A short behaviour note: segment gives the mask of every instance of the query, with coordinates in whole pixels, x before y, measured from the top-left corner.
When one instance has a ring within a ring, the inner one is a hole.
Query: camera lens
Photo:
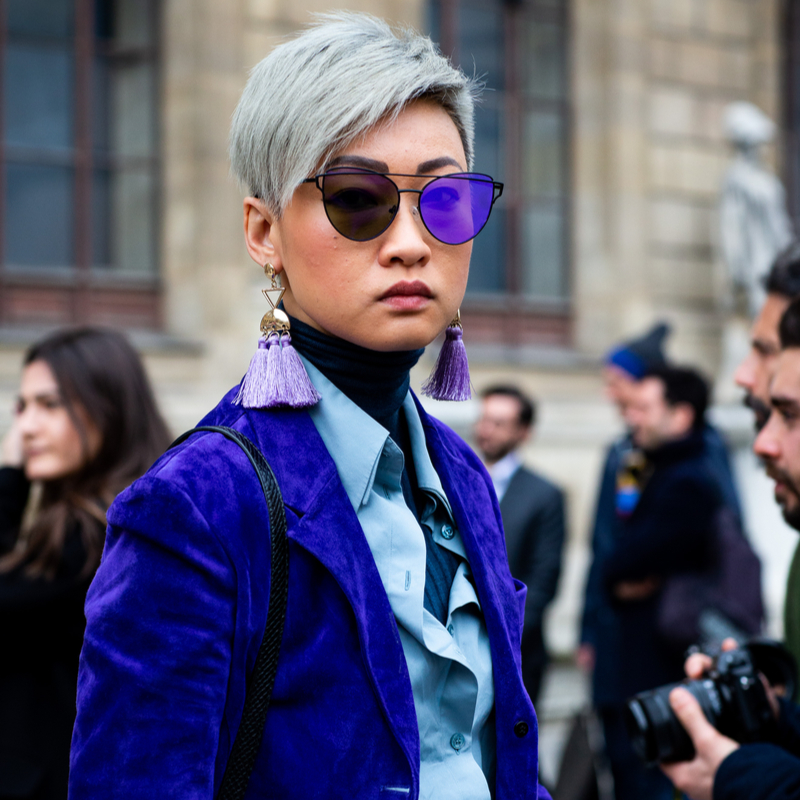
[[[721,698],[713,680],[705,679],[684,684],[671,684],[652,691],[639,694],[628,702],[625,714],[625,721],[633,749],[644,762],[650,765],[667,762],[690,760],[694,757],[694,749],[691,740],[673,712],[669,703],[669,693],[678,686],[682,686],[690,691],[699,702],[705,715],[714,726],[722,710]]]

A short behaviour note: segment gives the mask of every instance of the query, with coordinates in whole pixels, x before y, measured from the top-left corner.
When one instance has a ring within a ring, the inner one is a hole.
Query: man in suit
[[[555,595],[560,572],[565,531],[564,497],[559,488],[541,476],[523,466],[518,455],[518,448],[532,436],[536,409],[533,401],[514,386],[493,386],[482,393],[482,412],[475,428],[477,446],[492,479],[499,500],[505,533],[510,569],[513,576],[528,586],[522,644],[522,671],[524,683],[532,701],[536,702],[547,660],[542,628],[544,610]]]

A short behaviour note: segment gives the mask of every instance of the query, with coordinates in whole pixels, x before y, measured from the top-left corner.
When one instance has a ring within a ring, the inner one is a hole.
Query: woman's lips
[[[417,310],[428,304],[432,297],[432,293],[427,285],[421,281],[414,281],[410,282],[400,282],[394,285],[381,296],[380,300],[398,310]]]

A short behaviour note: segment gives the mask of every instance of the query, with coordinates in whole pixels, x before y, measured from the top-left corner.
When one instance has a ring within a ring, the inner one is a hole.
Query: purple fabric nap
[[[217,791],[241,715],[247,676],[252,669],[266,619],[269,586],[267,513],[255,473],[238,447],[213,434],[198,434],[163,457],[112,506],[105,553],[86,603],[87,631],[82,654],[70,781],[70,799],[179,797],[183,800],[211,800]],[[261,750],[247,793],[247,798],[418,798],[419,739],[411,689],[396,624],[368,545],[330,458],[305,410],[254,411],[231,405],[235,389],[201,422],[237,427],[261,448],[275,473],[286,504],[290,542],[289,607],[278,672]],[[456,435],[420,410],[433,463],[440,476],[464,540],[487,624],[494,664],[498,764],[496,800],[549,797],[537,783],[537,723],[521,680],[519,651],[524,588],[516,588],[508,570],[499,512],[489,477],[475,455]]]

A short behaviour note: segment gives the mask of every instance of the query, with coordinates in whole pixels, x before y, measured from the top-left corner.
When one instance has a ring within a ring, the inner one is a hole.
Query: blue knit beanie
[[[626,342],[611,350],[606,357],[606,365],[615,366],[624,371],[636,380],[640,380],[655,369],[666,366],[667,362],[663,350],[663,344],[671,329],[667,323],[662,322],[657,324],[643,336]]]

